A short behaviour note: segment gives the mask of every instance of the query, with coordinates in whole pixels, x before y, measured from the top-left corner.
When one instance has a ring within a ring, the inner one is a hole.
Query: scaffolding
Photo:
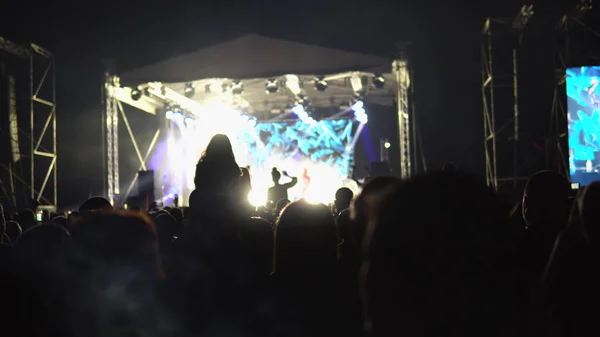
[[[518,56],[522,45],[523,31],[533,13],[533,6],[523,6],[513,19],[486,19],[482,32],[483,41],[481,46],[482,64],[482,89],[486,183],[496,190],[503,184],[512,183],[513,189],[517,190],[519,182],[527,178],[520,176],[519,164],[519,94],[518,85],[519,81]],[[511,163],[510,167],[506,168],[505,163]]]
[[[6,164],[1,164],[2,170],[8,173],[10,193],[7,189],[9,203],[13,208],[38,206],[48,209],[56,209],[58,201],[57,173],[56,108],[55,60],[53,54],[36,44],[18,45],[0,37],[0,49],[21,59],[28,62],[29,101],[28,110],[29,127],[27,133],[18,128],[29,140],[27,151],[19,150],[18,160],[14,160]],[[25,186],[29,200],[23,203],[16,197],[18,184]],[[11,127],[17,125],[16,121],[11,121]]]
[[[581,27],[591,35],[597,38],[600,34],[594,31],[583,22],[582,20],[586,13],[592,9],[592,2],[589,0],[582,0],[576,7],[560,18],[555,27],[553,59],[555,79],[551,113],[551,122],[548,133],[547,142],[546,166],[553,169],[567,177],[570,175],[569,160],[569,153],[565,153],[564,149],[568,149],[567,112],[566,91],[565,87],[566,83],[566,70],[571,64],[571,41],[570,36],[575,26]],[[590,60],[584,60],[584,64]]]

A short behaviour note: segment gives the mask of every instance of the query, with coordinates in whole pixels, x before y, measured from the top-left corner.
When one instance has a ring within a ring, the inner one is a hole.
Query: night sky
[[[512,0],[494,2],[476,1],[366,1],[359,4],[343,1],[288,1],[247,3],[192,1],[168,1],[146,2],[124,0],[77,3],[58,1],[30,4],[14,1],[4,4],[0,14],[0,35],[19,43],[33,41],[54,52],[57,63],[59,150],[59,192],[61,204],[76,204],[89,195],[101,192],[100,122],[103,58],[115,58],[119,72],[205,47],[247,33],[255,33],[279,38],[390,57],[394,56],[396,42],[411,41],[413,46],[412,58],[419,127],[424,144],[424,151],[429,167],[438,167],[451,160],[464,170],[483,176],[482,116],[480,58],[480,30],[486,17],[513,16],[524,3]],[[544,7],[535,11],[552,11],[554,5],[535,0]]]

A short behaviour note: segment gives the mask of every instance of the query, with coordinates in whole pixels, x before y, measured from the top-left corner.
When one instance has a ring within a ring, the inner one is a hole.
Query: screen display
[[[583,186],[589,185],[591,182],[600,180],[600,89],[598,85],[600,80],[600,66],[588,66],[571,68],[567,69],[566,80],[568,132],[569,156],[569,162],[571,182]]]
[[[149,166],[156,172],[156,179],[160,190],[157,195],[169,196],[178,194],[184,196],[183,203],[187,205],[187,197],[194,188],[195,165],[214,134],[221,133],[226,134],[231,140],[237,163],[242,167],[249,167],[253,189],[249,197],[254,206],[262,205],[266,202],[268,188],[273,186],[271,171],[275,167],[281,172],[285,171],[292,177],[298,178],[298,184],[288,191],[289,200],[304,198],[317,202],[328,202],[332,200],[336,190],[348,183],[347,178],[350,171],[354,155],[352,148],[355,130],[353,121],[348,119],[330,120],[323,120],[313,125],[297,121],[265,122],[256,123],[247,119],[239,123],[231,117],[225,123],[180,123],[171,128],[165,140],[159,143]],[[283,176],[280,183],[287,183],[291,178]]]

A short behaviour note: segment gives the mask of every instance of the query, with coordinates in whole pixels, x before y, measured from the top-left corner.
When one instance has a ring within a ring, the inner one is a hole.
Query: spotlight
[[[234,94],[238,95],[242,93],[243,91],[243,85],[241,81],[237,80],[238,81],[234,81],[231,86],[231,92]]]
[[[351,85],[355,93],[356,92],[361,92],[363,89],[363,82],[362,80],[359,72],[355,72],[353,73],[352,74],[350,80]]]
[[[286,85],[291,92],[295,95],[299,95],[302,92],[301,87],[300,79],[295,75],[286,75]]]
[[[316,120],[315,120],[310,116],[309,115],[305,108],[306,107],[301,104],[297,104],[292,108],[292,112],[297,115],[300,120],[305,123],[314,125],[317,124]]]
[[[306,96],[301,94],[302,95],[298,95],[296,105],[300,105],[306,107],[307,107],[311,104],[310,103]]]
[[[133,88],[131,91],[131,98],[133,101],[137,101],[141,98],[142,94],[142,91],[138,88]]]
[[[179,123],[183,123],[184,121],[184,115],[182,111],[178,110],[174,111],[173,114],[172,118],[175,122]]]
[[[354,112],[355,120],[362,124],[364,124],[368,122],[368,117],[364,108],[364,103],[362,100],[358,100],[352,105],[352,109]]]
[[[265,86],[265,90],[267,94],[273,94],[277,92],[278,90],[278,83],[276,79],[268,79],[266,82]]]
[[[384,148],[389,149],[391,147],[391,143],[389,141],[385,141],[387,142],[384,142]]]
[[[165,117],[167,120],[171,120],[173,117],[174,112],[171,106],[167,105],[165,107]]]
[[[194,119],[190,117],[185,117],[183,121],[185,126],[188,128],[189,128],[193,127],[194,123]]]
[[[374,86],[378,89],[380,89],[384,87],[385,82],[385,78],[380,74],[375,74],[373,77],[372,82]]]
[[[320,77],[316,77],[314,81],[316,91],[323,92],[327,89],[328,84],[326,80],[325,80],[323,76],[318,76]]]
[[[189,98],[193,97],[195,93],[195,89],[192,83],[186,83],[184,89],[184,96],[188,98]]]

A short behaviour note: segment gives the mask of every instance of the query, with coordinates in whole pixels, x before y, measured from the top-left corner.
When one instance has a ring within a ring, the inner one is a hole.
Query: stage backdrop
[[[221,124],[217,119],[210,122],[174,120],[164,140],[159,144],[150,163],[150,169],[156,170],[157,190],[157,197],[164,196],[164,202],[169,203],[169,198],[176,194],[183,196],[183,202],[187,203],[187,197],[192,190],[196,164],[201,154],[214,134],[221,133],[228,135],[232,142],[237,162],[241,166],[248,166],[251,172],[253,188],[250,198],[253,204],[258,205],[264,204],[268,188],[272,186],[271,171],[273,167],[299,178],[299,184],[288,192],[291,200],[303,197],[316,202],[330,202],[336,190],[344,185],[354,159],[353,150],[347,150],[352,144],[354,133],[353,121],[349,119],[323,120],[313,126],[299,121],[291,121],[256,123],[250,120],[225,118]],[[310,176],[310,185],[304,184],[309,180],[302,177]],[[283,177],[281,182],[286,183],[288,178]]]

